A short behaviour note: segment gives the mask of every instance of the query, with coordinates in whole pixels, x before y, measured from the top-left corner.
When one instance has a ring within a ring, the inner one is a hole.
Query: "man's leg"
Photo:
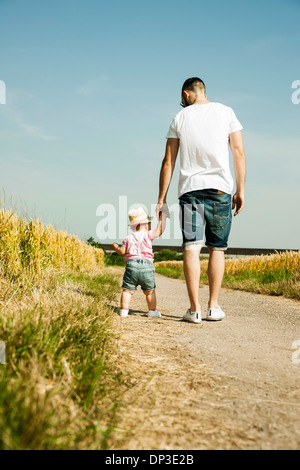
[[[209,255],[210,253],[208,267],[209,291],[210,295],[209,297],[209,301],[208,308],[218,308],[218,302],[224,274],[225,264],[225,256],[224,251],[220,250],[214,250],[209,247]]]
[[[191,312],[200,312],[199,294],[200,272],[200,260],[199,258],[202,245],[192,244],[184,247],[184,262],[183,260],[184,273],[191,307]]]

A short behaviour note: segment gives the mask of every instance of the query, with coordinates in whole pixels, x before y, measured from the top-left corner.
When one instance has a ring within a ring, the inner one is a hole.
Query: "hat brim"
[[[153,218],[154,217],[148,217],[147,220],[135,222],[131,224],[127,225],[130,227],[133,227],[138,225],[150,223]]]

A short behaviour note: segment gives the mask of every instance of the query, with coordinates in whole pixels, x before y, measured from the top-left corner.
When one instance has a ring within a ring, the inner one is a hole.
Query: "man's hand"
[[[244,193],[242,193],[236,192],[233,197],[232,200],[232,209],[236,209],[235,210],[234,216],[238,215],[241,211],[243,208],[245,201]]]
[[[156,208],[156,216],[159,221],[159,216],[160,212],[165,213],[167,218],[170,218],[170,214],[168,206],[166,202],[158,202]]]

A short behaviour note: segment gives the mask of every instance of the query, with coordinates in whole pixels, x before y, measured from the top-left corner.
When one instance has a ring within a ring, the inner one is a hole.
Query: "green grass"
[[[184,279],[184,274],[182,269],[170,266],[166,266],[162,267],[157,266],[155,269],[156,272],[165,276],[177,279]]]
[[[282,296],[293,299],[300,300],[300,272],[289,273],[279,270],[278,272],[260,273],[251,272],[232,275],[226,274],[224,276],[223,285],[228,288],[244,290],[252,292],[278,296]],[[202,278],[202,282],[208,284],[207,274],[205,273]]]
[[[167,249],[164,249],[154,254],[154,262],[173,260],[179,261],[183,260],[183,253],[178,253],[175,251]]]
[[[110,254],[106,252],[105,251],[105,256],[104,258],[106,266],[118,266],[125,267],[125,260],[124,256],[121,256],[114,252]]]
[[[120,389],[123,379],[115,361],[116,353],[116,343],[111,323],[112,311],[111,303],[119,289],[118,281],[105,274],[92,275],[84,274],[68,274],[51,278],[51,282],[42,281],[39,288],[35,287],[25,295],[21,293],[18,298],[10,298],[9,309],[6,302],[0,303],[0,339],[6,343],[6,365],[0,365],[0,449],[32,449],[36,450],[55,449],[105,449],[109,447],[110,436],[116,425],[116,418],[120,403]]]

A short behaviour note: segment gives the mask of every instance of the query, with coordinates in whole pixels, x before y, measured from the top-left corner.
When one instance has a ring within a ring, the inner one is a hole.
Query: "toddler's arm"
[[[116,243],[113,243],[112,247],[115,252],[119,255],[124,256],[126,253],[126,247],[124,246],[120,246]]]
[[[153,237],[154,239],[160,237],[164,231],[166,226],[167,213],[166,215],[166,213],[161,211],[160,213],[159,211],[159,218],[157,227],[154,231],[153,229]]]

